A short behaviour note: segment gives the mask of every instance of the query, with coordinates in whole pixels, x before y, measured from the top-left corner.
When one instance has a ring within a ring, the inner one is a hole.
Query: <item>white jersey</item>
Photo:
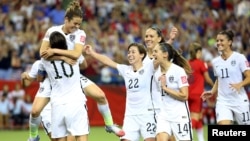
[[[47,72],[47,77],[49,78],[51,85],[52,88],[50,100],[52,105],[58,105],[70,103],[75,102],[82,102],[86,101],[86,98],[81,87],[80,82],[80,78],[79,59],[78,62],[74,65],[70,65],[66,63],[63,61],[50,61],[44,60],[42,57],[41,61],[42,61],[41,65],[42,64],[39,68],[39,69]]]
[[[245,56],[242,54],[235,52],[233,52],[231,56],[226,60],[222,59],[221,56],[219,56],[212,60],[212,64],[214,71],[215,76],[217,76],[218,84],[218,93],[217,102],[219,102],[223,103],[227,105],[237,105],[244,102],[244,101],[249,99],[248,98],[245,89],[242,87],[239,92],[239,93],[235,91],[230,88],[230,84],[235,84],[240,82],[243,81],[243,72],[250,69],[248,62]]]
[[[190,117],[189,112],[188,105],[187,101],[181,101],[176,99],[169,95],[164,92],[163,91],[162,99],[163,101],[163,105],[160,111],[159,116],[169,121],[178,122],[182,121],[184,122],[188,122]],[[179,91],[181,87],[187,86],[189,85],[187,79],[187,74],[186,74],[184,69],[177,65],[172,63],[168,70],[165,74],[167,87],[174,90]],[[162,74],[159,66],[154,75],[157,80]],[[160,87],[160,81],[156,82]]]
[[[151,79],[153,79],[149,82],[151,83],[150,89],[151,88],[152,99],[154,106],[155,109],[160,109],[162,107],[161,90],[159,86],[154,82],[160,81],[153,76],[155,75],[152,75]],[[153,64],[153,59],[150,59],[148,56],[148,55],[144,58],[143,63],[144,64]]]
[[[132,67],[133,66],[131,66],[119,64],[117,65],[117,69],[122,77],[124,78],[126,89],[126,106],[125,115],[134,115],[149,114],[153,114],[153,108],[151,100],[150,89],[150,83],[149,83],[154,70],[153,66],[153,62],[152,64],[144,65],[138,70],[135,73]]]
[[[65,34],[62,29],[64,25],[59,25],[61,26],[53,26],[48,29],[43,39],[44,41],[48,41],[49,43],[49,38],[51,33],[55,31],[60,32],[63,36],[64,34],[67,44],[68,50],[73,50],[75,46],[76,43],[84,45],[85,43],[86,37],[86,33],[82,30],[79,29],[72,33],[70,33],[66,35]]]
[[[28,74],[31,78],[36,78],[38,73],[39,68],[41,61],[42,60],[36,60],[33,64]],[[51,108],[51,106],[50,101],[43,109],[42,114],[44,110],[50,110]],[[40,89],[43,84],[43,82],[40,82]],[[44,88],[51,88],[49,86],[45,86]],[[50,84],[46,82],[47,84],[44,85]],[[50,90],[45,90],[48,91]]]

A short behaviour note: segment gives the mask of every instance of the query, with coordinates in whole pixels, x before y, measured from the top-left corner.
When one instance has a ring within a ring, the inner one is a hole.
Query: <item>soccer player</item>
[[[170,44],[172,44],[178,33],[178,29],[176,27],[172,27],[169,34],[169,40],[167,41],[165,41],[164,37],[160,29],[156,27],[152,26],[148,28],[145,33],[144,42],[146,46],[147,51],[147,55],[143,61],[144,64],[151,63],[153,63],[154,59],[153,58],[153,50],[155,46],[159,43],[163,43],[166,42]],[[150,89],[151,96],[153,108],[155,118],[157,119],[157,116],[160,111],[160,109],[162,106],[161,89],[157,86],[157,82],[156,84],[155,81],[159,81],[153,76],[152,74],[150,84],[151,82]],[[171,141],[175,141],[175,140],[174,136],[170,136],[172,137],[168,140]]]
[[[190,141],[192,140],[192,131],[190,114],[187,101],[188,97],[188,79],[187,81],[188,76],[191,72],[190,66],[187,60],[176,51],[170,44],[166,43],[160,43],[154,47],[153,52],[153,56],[156,62],[160,64],[154,75],[156,79],[160,79],[157,82],[162,91],[162,97],[163,103],[159,114],[158,115],[157,120],[156,141],[165,141],[169,140],[171,135],[173,134],[177,140],[181,140]]]
[[[189,105],[192,122],[192,126],[193,130],[196,130],[197,136],[199,141],[204,141],[203,129],[202,112],[202,106],[203,102],[201,98],[200,97],[203,92],[205,88],[204,89],[205,82],[209,84],[212,88],[213,82],[208,73],[208,69],[207,65],[202,59],[202,48],[200,43],[194,42],[196,43],[192,43],[189,47],[189,54],[190,60],[189,58],[189,63],[192,69],[192,75],[189,76],[189,90],[188,103]]]
[[[114,68],[118,70],[120,75],[124,78],[126,90],[126,104],[125,115],[123,125],[123,129],[126,134],[120,139],[123,141],[138,141],[142,135],[144,141],[155,141],[155,136],[156,122],[154,118],[153,106],[151,101],[150,88],[150,83],[151,77],[154,71],[154,67],[153,63],[142,64],[143,59],[147,56],[145,48],[142,44],[137,43],[133,43],[128,46],[128,51],[127,58],[130,65],[120,64],[115,62],[106,56],[98,53],[93,50],[91,46],[87,45],[86,48],[86,54],[90,55],[102,63],[110,67]]]
[[[51,137],[57,139],[55,140],[61,141],[66,140],[67,136],[70,135],[75,136],[76,140],[83,141],[87,141],[87,137],[89,133],[89,125],[87,112],[86,105],[86,98],[81,88],[80,77],[80,70],[79,66],[80,62],[80,57],[77,61],[76,64],[72,65],[68,64],[63,61],[59,60],[52,61],[46,60],[42,58],[41,60],[41,64],[39,68],[40,72],[46,71],[47,76],[50,82],[51,88],[51,93],[50,97],[51,105],[51,118],[52,128]],[[55,48],[54,47],[67,50],[67,46],[66,39],[62,42],[58,42],[57,39],[61,40],[60,39],[58,35],[62,33],[59,32],[52,32],[50,36],[59,33],[54,39],[54,40],[50,38],[50,42],[51,48]]]
[[[201,95],[202,99],[205,100],[210,97],[217,94],[216,104],[215,108],[217,124],[222,125],[229,125],[234,124],[235,120],[239,125],[250,125],[250,118],[249,100],[246,92],[244,87],[250,84],[250,69],[248,61],[244,55],[237,52],[233,51],[233,43],[234,33],[230,30],[225,30],[227,31],[222,31],[217,34],[216,41],[217,48],[220,54],[219,56],[212,60],[212,64],[214,71],[214,73],[217,78],[213,87],[210,91],[206,91]]]

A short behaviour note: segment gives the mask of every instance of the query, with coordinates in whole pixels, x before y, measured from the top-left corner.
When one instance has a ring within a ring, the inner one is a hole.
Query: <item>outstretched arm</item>
[[[112,60],[108,57],[104,55],[98,53],[93,50],[92,46],[88,45],[86,45],[85,48],[86,55],[87,54],[91,56],[101,62],[101,63],[113,68],[116,68],[117,64],[117,63]]]

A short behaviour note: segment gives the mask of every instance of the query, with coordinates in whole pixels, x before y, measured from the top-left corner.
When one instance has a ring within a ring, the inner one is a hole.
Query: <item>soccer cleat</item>
[[[38,135],[37,137],[32,139],[33,138],[29,138],[28,141],[39,141],[40,139],[40,137]]]
[[[106,132],[110,133],[114,133],[116,136],[121,137],[125,135],[125,132],[116,125],[112,125],[110,126],[105,126],[105,128]]]

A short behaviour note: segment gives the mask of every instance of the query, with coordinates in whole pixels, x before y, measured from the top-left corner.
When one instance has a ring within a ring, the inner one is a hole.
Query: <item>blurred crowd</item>
[[[167,40],[168,31],[172,26],[176,26],[179,30],[179,35],[174,42],[173,46],[182,52],[184,56],[188,58],[187,53],[187,49],[190,43],[195,41],[199,42],[203,45],[204,59],[209,62],[217,53],[215,47],[216,39],[215,41],[216,34],[220,31],[228,29],[232,29],[237,37],[234,40],[234,49],[246,55],[249,61],[250,59],[250,0],[155,0],[79,0],[85,12],[84,20],[81,27],[87,34],[86,44],[91,44],[99,52],[106,54],[117,62],[122,63],[126,63],[127,46],[133,42],[139,42],[143,43],[145,29],[152,25],[156,26],[161,29]],[[7,0],[0,0],[0,80],[20,80],[20,73],[30,68],[30,67],[35,60],[40,59],[39,52],[41,41],[46,31],[50,26],[63,24],[65,9],[70,0],[13,0],[10,2]],[[122,84],[123,80],[118,75],[117,71],[105,66],[101,65],[90,57],[86,56],[89,67],[81,72],[89,78],[99,84]]]
[[[7,84],[5,84],[3,85],[1,90],[0,91],[0,129],[9,129],[18,128],[18,129],[22,128],[26,128],[28,127],[28,123],[29,115],[31,111],[32,105],[32,100],[30,95],[25,94],[25,92],[22,88],[18,82],[17,84],[16,82],[15,87],[12,91]]]

